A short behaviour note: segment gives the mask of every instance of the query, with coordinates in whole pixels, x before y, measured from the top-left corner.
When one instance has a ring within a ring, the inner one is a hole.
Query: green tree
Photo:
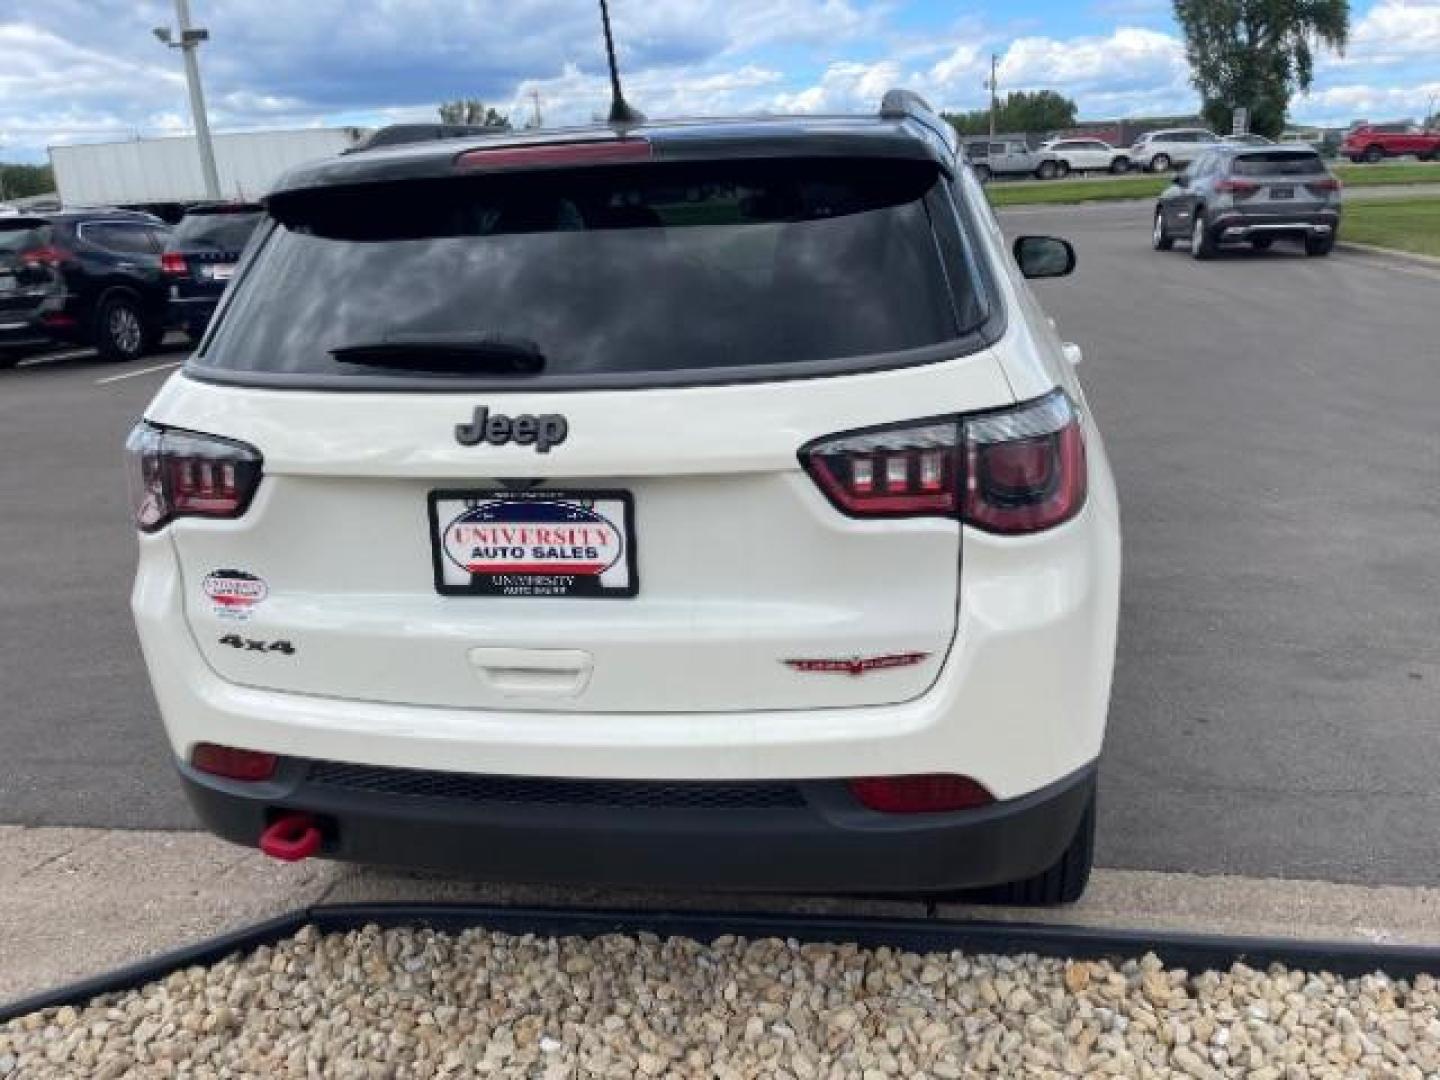
[[[996,115],[995,131],[1000,132],[1032,132],[1043,133],[1070,128],[1076,124],[1077,107],[1074,101],[1049,89],[1031,93],[1020,91],[1010,92],[999,105]],[[945,117],[961,135],[989,134],[990,128],[990,114],[988,108],[960,113],[945,113]]]
[[[507,131],[512,127],[507,116],[490,107],[485,106],[481,100],[473,99],[459,99],[441,104],[437,109],[442,123],[482,126]]]
[[[0,198],[17,198],[50,193],[56,190],[52,169],[49,164],[41,165],[11,164],[0,163]]]
[[[1250,130],[1274,139],[1282,133],[1290,99],[1295,93],[1308,91],[1312,82],[1315,50],[1323,47],[1343,53],[1349,37],[1349,0],[1174,0],[1175,14],[1184,34],[1193,83],[1202,97],[1204,117],[1218,131],[1230,130],[1233,110],[1242,106],[1250,109]]]

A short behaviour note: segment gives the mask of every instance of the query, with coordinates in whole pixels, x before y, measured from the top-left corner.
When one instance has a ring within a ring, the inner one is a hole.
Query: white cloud
[[[1378,63],[1401,58],[1426,57],[1440,69],[1440,3],[1414,2],[1410,0],[1380,0],[1354,24],[1346,60],[1351,63],[1362,62]]]

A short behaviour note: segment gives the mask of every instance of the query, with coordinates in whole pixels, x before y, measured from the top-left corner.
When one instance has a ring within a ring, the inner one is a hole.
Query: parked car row
[[[967,156],[982,182],[997,176],[1012,177],[1031,176],[1044,180],[1065,178],[1069,175],[1099,172],[1121,174],[1137,169],[1160,173],[1194,160],[1203,152],[1213,147],[1229,145],[1274,145],[1270,140],[1255,134],[1221,136],[1202,128],[1160,129],[1143,135],[1130,148],[1120,148],[1098,138],[1072,137],[1052,139],[1035,148],[1019,137],[971,141],[967,147]]]
[[[26,354],[63,344],[93,346],[106,360],[131,361],[158,347],[168,329],[183,329],[194,339],[202,333],[260,216],[260,207],[250,204],[218,204],[191,208],[175,229],[148,213],[113,209],[82,209],[0,216],[0,367],[12,366]]]

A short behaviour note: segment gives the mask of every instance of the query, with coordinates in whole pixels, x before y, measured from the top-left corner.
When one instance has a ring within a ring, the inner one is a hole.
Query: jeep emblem
[[[490,414],[487,407],[475,408],[473,421],[456,425],[455,436],[459,444],[473,446],[482,443],[498,446],[513,442],[519,445],[534,445],[538,453],[548,453],[551,448],[564,442],[568,435],[568,421],[561,414],[522,414],[512,418],[503,414]]]

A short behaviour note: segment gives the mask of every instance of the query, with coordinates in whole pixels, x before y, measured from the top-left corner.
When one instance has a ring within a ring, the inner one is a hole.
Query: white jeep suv
[[[1063,240],[1020,238],[1012,256],[948,127],[911,94],[891,92],[879,116],[661,123],[528,133],[361,152],[293,170],[266,199],[267,215],[197,352],[157,395],[127,443],[141,550],[132,609],[181,780],[202,821],[218,834],[289,860],[315,855],[513,880],[919,894],[985,888],[997,899],[1044,904],[1078,897],[1091,865],[1096,767],[1104,734],[1116,630],[1120,548],[1115,492],[1099,435],[1065,352],[1023,277],[1067,274],[1075,257]]]

